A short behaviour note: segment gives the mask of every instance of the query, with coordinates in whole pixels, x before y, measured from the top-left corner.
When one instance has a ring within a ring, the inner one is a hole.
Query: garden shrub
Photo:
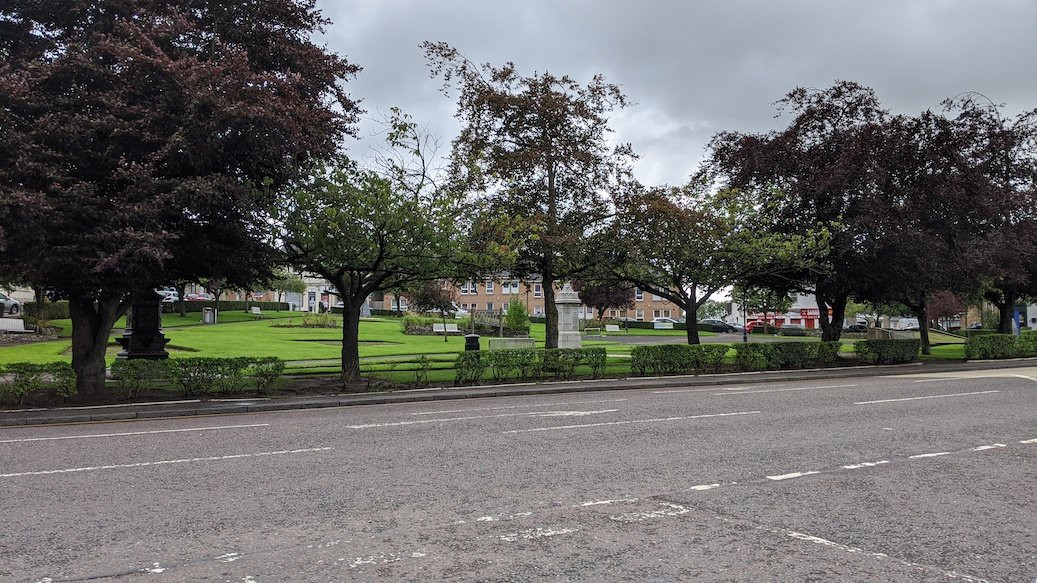
[[[274,384],[283,374],[285,367],[285,362],[281,359],[277,357],[264,357],[251,359],[247,370],[248,376],[259,395],[265,395],[269,393]]]
[[[507,330],[528,332],[530,328],[530,321],[526,306],[518,298],[512,298],[509,302],[504,317],[504,326]]]
[[[814,361],[817,366],[824,367],[830,366],[834,364],[838,357],[838,353],[840,348],[840,341],[823,341],[812,345],[814,349]]]
[[[636,346],[631,350],[631,371],[638,375],[653,374],[697,374],[705,372],[715,372],[719,370],[729,346],[722,344],[708,345],[664,344],[662,345]]]
[[[472,383],[480,381],[487,367],[487,359],[483,357],[483,351],[465,351],[458,354],[455,364],[455,384],[459,385]]]
[[[918,339],[892,339],[888,340],[867,340],[857,342],[855,346],[858,362],[873,364],[900,364],[913,362],[917,360],[920,343]]]
[[[1018,336],[1003,334],[991,334],[970,338],[966,344],[966,359],[1000,359],[1030,356],[1037,356],[1037,335],[1028,333]]]
[[[336,328],[341,325],[338,319],[329,313],[308,313],[303,317],[301,326],[304,328]]]
[[[580,364],[583,349],[546,349],[541,352],[540,378],[546,378],[548,374],[552,375],[556,380],[568,380],[574,377],[576,367]]]
[[[202,396],[214,393],[227,393],[239,391],[242,385],[244,369],[252,362],[250,358],[223,358],[194,357],[171,360],[170,366],[174,383],[180,390],[184,397]]]
[[[491,369],[494,380],[498,381],[517,376],[522,379],[532,378],[537,369],[537,352],[532,349],[507,349],[487,352],[483,358],[487,360],[487,364]]]
[[[110,370],[114,381],[116,394],[122,399],[134,398],[142,392],[155,389],[157,384],[170,378],[170,368],[169,361],[165,360],[135,359],[116,359],[111,366]]]
[[[45,364],[23,363],[11,363],[0,369],[0,375],[7,377],[7,381],[0,381],[0,402],[9,402],[20,405],[28,402],[34,402],[48,396],[61,399],[67,399],[77,394],[74,370],[69,363],[51,363]]]
[[[813,345],[805,342],[786,342],[773,344],[769,356],[770,360],[769,364],[771,368],[786,369],[796,369],[805,368],[816,360],[817,352]]]
[[[773,343],[743,343],[735,345],[736,354],[735,361],[736,366],[741,370],[746,371],[760,371],[777,368],[773,354]]]
[[[432,361],[425,355],[419,355],[415,360],[416,366],[414,370],[414,385],[418,387],[424,387],[428,385],[428,380],[429,374],[432,368]]]

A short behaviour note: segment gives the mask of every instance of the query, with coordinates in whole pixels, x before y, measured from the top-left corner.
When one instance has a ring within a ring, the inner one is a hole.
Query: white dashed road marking
[[[714,414],[708,414],[689,416],[645,419],[621,421],[583,424],[559,426],[503,431],[500,433],[507,434],[548,431],[620,425],[644,423],[664,422],[708,418],[732,416],[757,414],[761,411],[746,411],[744,412],[738,412]]]
[[[525,408],[554,407],[615,402],[623,402],[628,400],[624,398],[619,399],[591,400],[582,401],[546,403],[525,405],[517,405],[493,407],[441,410],[409,413],[413,416],[457,413],[483,411],[506,410]]]
[[[815,390],[841,388],[856,387],[856,384],[845,384],[843,385],[834,385],[810,387],[803,387],[785,388],[758,390],[744,390],[721,393],[713,393],[716,395],[731,395],[754,394],[796,391]]]
[[[934,453],[930,453],[914,455],[908,457],[908,459],[918,459],[936,457],[950,455],[951,452],[936,452]]]
[[[257,424],[235,425],[174,429],[129,432],[97,434],[89,434],[68,436],[41,437],[1,440],[0,443],[13,443],[79,439],[143,435],[203,431],[243,428],[252,428],[270,426],[266,423],[261,423]]]
[[[774,481],[778,481],[796,478],[819,473],[818,471],[805,471],[803,472],[795,472],[786,474],[771,476],[765,476],[769,479]]]
[[[423,419],[421,420],[351,425],[345,427],[352,429],[359,429],[402,426],[445,422],[512,417],[525,417],[536,416],[547,417],[565,415],[587,415],[609,413],[618,411],[618,409],[607,409],[609,410],[587,411],[559,411],[515,413],[444,418],[430,419]]]
[[[157,466],[187,463],[261,457],[307,453],[332,450],[331,446],[316,448],[263,452],[218,456],[190,458],[121,464],[38,471],[0,474],[0,478],[85,472],[89,471]]]
[[[891,399],[857,402],[853,403],[856,405],[861,405],[907,401],[941,398],[979,395],[986,394],[999,393],[999,390],[990,390],[986,391],[970,392],[915,397]]]

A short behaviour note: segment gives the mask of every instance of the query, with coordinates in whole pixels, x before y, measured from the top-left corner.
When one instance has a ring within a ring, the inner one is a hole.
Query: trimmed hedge
[[[900,364],[914,362],[918,359],[918,354],[920,346],[920,340],[914,339],[892,339],[888,340],[868,340],[856,342],[856,353],[859,362],[871,364]]]
[[[12,363],[0,367],[0,404],[5,402],[19,405],[57,399],[67,399],[77,394],[74,371],[69,363],[60,363],[36,364],[31,363]]]
[[[290,307],[289,303],[281,302],[273,302],[253,301],[249,302],[241,301],[221,301],[218,308],[222,311],[248,311],[254,306],[266,311],[288,311]],[[206,308],[217,308],[217,302],[213,301],[185,301],[184,304],[188,313],[200,313]],[[178,313],[180,302],[162,302],[161,304],[163,313]]]
[[[735,364],[740,370],[755,371],[831,366],[837,360],[840,342],[835,341],[814,343],[798,342],[772,343],[745,343],[735,345],[736,353]]]
[[[1001,359],[1037,356],[1037,334],[1031,333],[1026,333],[1019,336],[1004,334],[995,334],[983,335],[969,339],[966,344],[966,359]]]
[[[483,377],[487,369],[491,370],[492,378],[497,381],[512,378],[541,380],[546,379],[567,380],[575,377],[575,369],[579,366],[590,366],[592,377],[597,378],[604,372],[608,355],[603,347],[590,348],[533,350],[529,349],[486,351],[466,351],[459,354],[454,366],[455,370],[455,384],[459,385],[479,382]]]
[[[962,329],[950,333],[962,336],[966,338],[972,338],[980,336],[987,335],[998,334],[998,331],[995,329]]]
[[[117,360],[112,364],[111,371],[117,394],[124,399],[134,397],[142,392],[170,384],[178,388],[185,397],[203,396],[216,393],[239,393],[249,385],[253,386],[258,394],[266,394],[283,373],[285,366],[284,361],[276,357],[248,358],[244,357],[226,358],[193,357],[167,360],[149,360],[145,359]]]
[[[24,316],[36,320],[40,319],[45,320],[66,319],[70,318],[69,306],[67,300],[51,301],[45,302],[42,317],[38,312],[37,303],[34,301],[24,302],[22,305],[22,311]]]
[[[631,372],[640,375],[650,374],[654,375],[669,374],[698,374],[718,371],[729,348],[726,344],[697,345],[677,344],[635,346],[631,351]]]

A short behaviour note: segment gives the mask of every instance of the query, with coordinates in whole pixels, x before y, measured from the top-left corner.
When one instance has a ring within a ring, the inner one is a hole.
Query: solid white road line
[[[522,405],[476,408],[431,411],[410,413],[410,415],[415,416],[456,413],[481,411],[504,410],[509,410],[514,409],[578,405],[628,401],[624,398],[618,399],[592,400],[583,401],[562,402]]]
[[[0,443],[13,443],[78,439],[143,435],[171,433],[243,428],[251,428],[269,426],[268,422],[257,424],[233,425],[222,426],[189,428],[143,431],[114,433],[96,434],[89,434],[69,436],[42,437],[0,440]]]
[[[797,472],[780,475],[770,476],[766,476],[769,480],[778,481],[796,478],[819,473],[818,471],[807,471],[803,472]]]
[[[741,390],[745,387],[713,387],[709,388],[697,388],[689,389],[669,390],[653,391],[653,394],[672,394],[696,392],[704,392],[720,390]]]
[[[864,462],[857,464],[845,465],[841,467],[844,469],[857,469],[870,467],[874,467],[882,464],[886,464],[891,463],[887,460],[881,460],[876,462]]]
[[[677,417],[659,418],[632,420],[611,422],[558,426],[527,429],[511,430],[503,431],[500,433],[507,434],[572,429],[594,427],[659,422],[676,421],[705,418],[721,417],[743,415],[757,414],[761,411],[745,411],[743,412],[738,412]]]
[[[994,444],[975,447],[970,449],[972,451],[982,451],[1000,448],[1006,447],[1006,444],[994,443]]]
[[[133,468],[187,463],[261,457],[327,451],[333,449],[329,447],[311,448],[251,453],[220,456],[189,458],[125,464],[119,464],[38,471],[0,474],[0,478],[70,473],[112,469]]]
[[[365,424],[357,425],[350,425],[345,427],[353,429],[359,429],[402,426],[433,423],[469,420],[527,416],[538,416],[545,417],[575,415],[589,415],[615,412],[619,409],[609,409],[607,410],[585,411],[560,411],[516,413],[445,418],[427,419],[407,421]]]
[[[950,455],[951,452],[936,452],[934,453],[930,453],[914,455],[908,457],[908,459],[918,459],[936,457]]]
[[[601,500],[585,502],[575,505],[578,507],[585,507],[601,505],[608,505],[618,503],[631,503],[636,501],[638,499],[632,498],[626,498],[622,499]]]
[[[842,385],[834,385],[811,387],[781,388],[777,389],[755,390],[749,391],[745,390],[736,392],[716,393],[714,395],[733,395],[752,394],[795,391],[841,388],[854,387],[859,386],[856,384],[846,384]]]
[[[1033,439],[1023,440],[1019,441],[1020,444],[1026,444],[1037,443],[1037,438]]]
[[[861,405],[883,403],[919,400],[940,398],[944,398],[976,395],[996,393],[1001,392],[998,390],[990,390],[986,391],[959,393],[916,397],[880,400],[857,402],[853,403],[856,405]]]

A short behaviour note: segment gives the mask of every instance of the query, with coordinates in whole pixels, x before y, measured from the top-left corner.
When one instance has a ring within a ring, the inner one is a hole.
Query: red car
[[[746,333],[752,333],[755,327],[766,326],[772,329],[776,329],[775,325],[759,321],[751,321],[746,324],[745,329]]]

